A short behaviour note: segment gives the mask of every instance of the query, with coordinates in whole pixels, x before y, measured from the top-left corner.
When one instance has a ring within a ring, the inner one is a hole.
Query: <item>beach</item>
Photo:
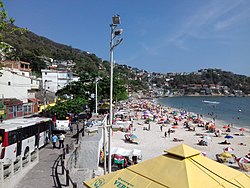
[[[116,131],[112,132],[112,137],[111,148],[118,147],[129,150],[136,149],[141,150],[142,154],[142,158],[141,162],[158,156],[164,154],[164,151],[181,144],[185,144],[198,150],[204,155],[204,156],[216,161],[216,154],[223,154],[225,147],[230,151],[226,152],[235,155],[237,159],[244,157],[250,152],[250,134],[248,129],[240,130],[237,128],[230,127],[230,132],[226,132],[225,122],[216,121],[216,128],[212,121],[203,117],[198,117],[188,111],[185,114],[177,109],[173,109],[168,107],[157,104],[152,100],[148,99],[146,100],[131,101],[120,106],[121,109],[129,111],[129,115],[132,120],[132,126],[128,132]],[[124,135],[130,133],[136,134],[138,144],[134,143],[125,142]],[[229,160],[223,164],[242,171],[239,167],[236,161]],[[200,140],[206,141],[206,145],[197,145]],[[214,126],[212,130],[208,130],[206,124],[209,124],[209,127]],[[188,129],[185,125],[186,121],[192,129]],[[199,119],[199,123],[194,123],[193,119]],[[226,140],[229,144],[219,144]],[[167,133],[170,128],[173,132],[169,134]],[[216,136],[215,132],[219,132],[219,136]],[[144,122],[150,119],[149,124]],[[226,135],[233,138],[225,138]],[[177,141],[173,141],[175,137]],[[179,125],[174,125],[175,122]],[[196,129],[193,131],[193,126]]]

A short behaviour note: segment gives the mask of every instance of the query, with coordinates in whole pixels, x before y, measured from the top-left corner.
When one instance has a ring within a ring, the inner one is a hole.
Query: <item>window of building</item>
[[[11,84],[10,80],[8,83],[9,87]]]
[[[17,111],[20,111],[18,112],[22,111],[22,105],[18,105],[17,107]]]
[[[30,109],[32,109],[30,105],[29,105],[27,110],[29,111],[27,112],[32,112],[32,110]]]
[[[8,107],[8,111],[9,115],[11,113],[13,113],[13,107]]]

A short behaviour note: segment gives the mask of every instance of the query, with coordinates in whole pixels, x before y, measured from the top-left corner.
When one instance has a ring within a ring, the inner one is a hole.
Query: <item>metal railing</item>
[[[65,151],[65,147],[63,150],[63,154],[60,154],[57,159],[56,159],[52,168],[52,175],[56,177],[55,178],[57,185],[56,187],[60,188],[63,186],[61,185],[69,186],[70,182],[72,184],[73,188],[77,188],[77,183],[73,182],[73,181],[70,176],[69,170],[65,167],[65,156],[66,152]],[[63,184],[61,183],[59,175],[63,175],[65,174],[65,184]],[[59,173],[59,166],[61,166],[60,174]]]
[[[11,178],[16,178],[17,175],[21,172],[32,163],[34,162],[38,162],[39,155],[39,151],[37,148],[34,152],[30,153],[29,154],[26,158],[18,157],[17,160],[9,162],[11,163],[7,165],[3,165],[3,163],[0,163],[0,188],[2,184],[3,186],[7,180],[10,181],[13,179]]]

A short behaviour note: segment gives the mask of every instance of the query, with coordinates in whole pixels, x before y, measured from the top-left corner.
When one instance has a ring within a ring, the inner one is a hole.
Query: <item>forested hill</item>
[[[95,55],[66,45],[57,43],[44,37],[36,35],[36,34],[30,31],[24,31],[16,30],[15,32],[8,32],[4,33],[4,41],[10,45],[15,49],[12,53],[7,56],[8,60],[19,60],[29,62],[31,65],[32,71],[40,75],[42,69],[47,67],[45,59],[49,60],[51,58],[58,61],[70,61],[75,63],[75,66],[73,68],[73,72],[78,74],[87,73],[95,74],[103,78],[109,76],[110,72],[110,65],[108,61],[103,60]],[[140,79],[135,80],[137,72],[147,72],[125,65],[117,65],[117,63],[114,67],[114,76],[122,80],[124,84],[130,84],[132,89],[138,90],[147,88],[147,84],[144,83],[147,81],[147,74],[143,75]],[[129,79],[133,79],[130,82]],[[12,29],[7,29],[9,31]]]
[[[10,59],[16,60],[20,60],[30,62],[32,67],[32,71],[39,72],[41,68],[45,68],[46,66],[45,62],[41,60],[41,57],[45,57],[63,61],[71,60],[77,63],[90,64],[94,65],[100,63],[101,59],[100,59],[94,54],[90,54],[84,51],[62,44],[57,43],[44,37],[37,35],[30,31],[19,32],[18,30],[12,33],[8,32],[4,33],[4,42],[9,44],[16,49],[11,55]]]
[[[216,85],[227,86],[229,89],[230,93],[233,93],[233,90],[240,90],[245,94],[250,94],[250,77],[249,77],[242,75],[235,74],[231,72],[225,71],[218,69],[202,69],[192,73],[186,74],[181,74],[175,75],[174,79],[170,81],[170,86],[173,90],[173,88],[179,89],[183,89],[183,86],[192,85],[198,85],[202,86],[207,85]]]

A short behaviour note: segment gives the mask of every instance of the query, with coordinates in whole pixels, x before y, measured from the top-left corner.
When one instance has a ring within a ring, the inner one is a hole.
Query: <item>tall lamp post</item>
[[[110,50],[110,105],[109,122],[110,126],[109,127],[108,146],[108,171],[110,174],[111,170],[111,136],[112,126],[113,112],[112,108],[113,94],[113,57],[113,52],[114,48],[120,44],[122,40],[123,39],[119,37],[114,44],[114,40],[116,36],[120,36],[123,30],[121,29],[116,29],[117,26],[120,25],[120,16],[118,15],[114,15],[112,18],[113,23],[111,24],[110,25],[111,29],[111,33]]]
[[[43,90],[44,94],[43,92],[44,96],[44,110],[45,110],[47,102],[46,91],[47,93],[47,86],[49,88],[47,85],[48,82],[52,82],[52,80],[49,80],[45,79],[44,82],[44,92]]]
[[[95,83],[95,114],[98,115],[98,89],[97,85],[100,79],[101,78],[96,78]]]

